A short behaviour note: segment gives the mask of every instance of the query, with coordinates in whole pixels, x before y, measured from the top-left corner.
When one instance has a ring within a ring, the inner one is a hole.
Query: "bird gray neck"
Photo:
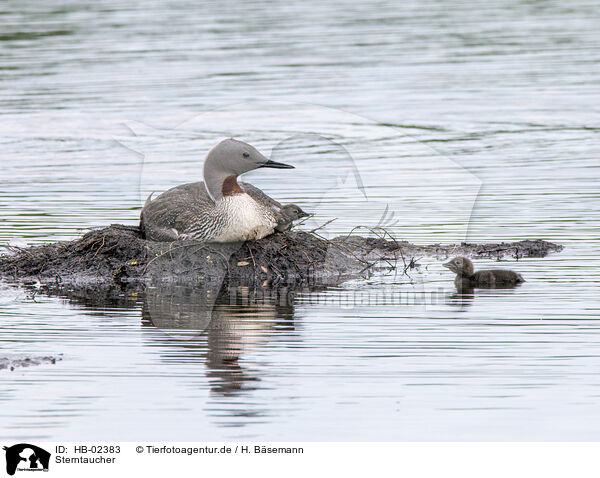
[[[237,181],[237,176],[230,173],[226,173],[217,171],[213,171],[209,172],[205,171],[204,178],[205,185],[209,195],[215,202],[225,197],[244,193]]]

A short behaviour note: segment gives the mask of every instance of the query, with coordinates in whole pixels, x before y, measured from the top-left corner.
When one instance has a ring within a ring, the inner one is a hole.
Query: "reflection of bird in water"
[[[250,384],[260,379],[240,365],[240,360],[245,352],[262,347],[275,336],[280,336],[282,331],[288,332],[294,330],[292,305],[278,300],[278,295],[271,296],[272,290],[265,296],[258,295],[245,288],[227,290],[219,295],[213,291],[181,286],[169,286],[158,288],[148,288],[143,309],[143,319],[146,323],[160,329],[167,334],[169,345],[176,343],[190,352],[185,358],[178,353],[175,360],[184,361],[204,360],[208,370],[207,375],[211,380],[211,390],[222,395],[229,395],[256,388]],[[282,288],[279,293],[288,292]]]
[[[474,299],[474,289],[464,289],[451,294],[446,298],[448,305],[457,306],[461,308],[465,309],[471,305]]]

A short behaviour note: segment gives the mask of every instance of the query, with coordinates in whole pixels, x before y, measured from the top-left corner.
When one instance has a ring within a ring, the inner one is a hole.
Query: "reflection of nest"
[[[58,361],[62,360],[62,356],[31,356],[33,357],[16,358],[0,357],[0,370],[6,369],[13,370],[19,367],[27,367],[44,364],[54,364]]]
[[[313,233],[294,231],[274,234],[263,239],[242,244],[205,244],[193,241],[158,243],[142,239],[138,228],[114,225],[103,229],[93,231],[74,241],[27,248],[13,248],[14,255],[0,257],[0,278],[24,282],[28,280],[63,284],[124,284],[183,282],[190,284],[211,284],[218,288],[225,281],[231,285],[264,283],[297,285],[301,284],[338,283],[352,275],[361,274],[383,260],[392,269],[396,267],[396,261],[424,255],[443,257],[453,254],[482,257],[541,257],[562,247],[542,240],[480,245],[476,244],[418,246],[404,241],[399,242],[382,235],[367,238],[353,234],[328,240]]]

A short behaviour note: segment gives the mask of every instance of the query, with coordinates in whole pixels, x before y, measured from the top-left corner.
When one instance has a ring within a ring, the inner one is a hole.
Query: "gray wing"
[[[256,201],[264,204],[269,207],[274,208],[278,211],[283,205],[270,197],[260,189],[248,183],[243,182],[239,182],[240,187],[242,188],[244,192],[250,196]]]
[[[208,228],[204,228],[203,225],[197,224],[198,218],[204,218],[208,220],[209,214],[214,208],[214,203],[208,195],[203,182],[195,182],[174,187],[163,193],[154,199],[146,202],[141,213],[141,226],[147,239],[158,241],[173,241],[178,239],[181,233],[185,233],[191,228],[200,227],[208,232]],[[219,224],[213,224],[214,228]]]

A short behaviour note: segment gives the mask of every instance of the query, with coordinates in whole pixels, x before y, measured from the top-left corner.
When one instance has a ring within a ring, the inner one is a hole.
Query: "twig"
[[[326,222],[320,226],[308,232],[314,234],[315,232],[319,230],[336,220],[338,218],[334,218]]]
[[[309,215],[305,217],[299,222],[294,225],[294,227],[299,226],[300,226],[304,225],[307,221],[313,217],[314,217],[314,214],[309,214]]]
[[[13,252],[17,251],[21,253],[23,253],[29,256],[30,257],[35,257],[34,255],[25,249],[17,246],[11,245],[3,245],[1,246],[7,249],[11,252]]]
[[[96,251],[93,257],[95,258],[104,245],[105,243],[105,236],[103,236],[101,245],[100,246]]]
[[[253,264],[254,269],[256,269],[256,264],[253,253],[249,243],[248,246],[248,250],[250,254]]]

